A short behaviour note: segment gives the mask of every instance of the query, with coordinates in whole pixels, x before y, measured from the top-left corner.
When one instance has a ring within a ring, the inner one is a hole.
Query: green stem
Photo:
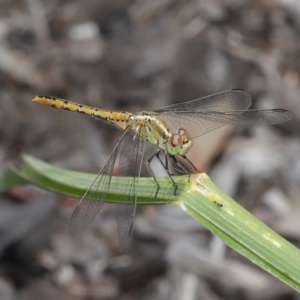
[[[167,177],[158,179],[160,187],[158,196],[155,197],[157,186],[152,178],[139,178],[136,186],[137,204],[166,204],[171,203],[177,205],[219,237],[228,245],[265,270],[300,292],[300,251],[295,247],[252,215],[214,185],[206,174],[196,174],[189,176],[178,176],[173,178],[178,186],[178,193],[174,196],[174,188]],[[66,170],[54,167],[30,156],[23,156],[22,165],[17,169],[12,166],[0,174],[2,181],[0,188],[2,192],[17,184],[27,181],[56,192],[77,197],[81,197],[94,180],[96,175]],[[110,191],[105,200],[109,202],[126,202],[129,196],[127,187],[133,180],[129,177],[113,177],[111,182]],[[8,182],[7,187],[3,183]]]

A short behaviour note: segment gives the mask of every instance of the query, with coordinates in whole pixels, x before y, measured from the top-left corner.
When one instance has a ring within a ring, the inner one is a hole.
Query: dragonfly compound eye
[[[182,136],[189,136],[189,135],[188,131],[184,128],[179,128],[177,131],[178,134]]]
[[[170,141],[171,146],[174,147],[174,148],[182,145],[182,139],[181,135],[177,134],[173,134],[170,138],[169,143]]]

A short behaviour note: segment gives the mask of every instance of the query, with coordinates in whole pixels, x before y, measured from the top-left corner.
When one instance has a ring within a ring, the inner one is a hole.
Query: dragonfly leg
[[[173,178],[169,168],[169,164],[167,155],[165,156],[166,158],[165,162],[163,161],[159,155],[161,151],[160,149],[157,149],[150,157],[147,162],[147,165],[149,170],[157,185],[157,190],[155,194],[155,199],[157,196],[158,192],[160,188],[159,184],[153,171],[150,165],[150,164],[154,157],[156,157],[163,167],[167,172],[168,176],[170,179],[174,187],[174,194],[175,196],[178,188],[178,187]]]
[[[195,166],[185,155],[181,155],[182,158],[187,162],[185,167],[185,165],[184,165],[176,159],[176,156],[172,156],[172,159],[173,165],[175,169],[176,170],[183,175],[189,175],[189,177],[188,181],[190,181],[191,174],[195,172],[195,173],[199,173],[199,171]],[[189,166],[192,168],[187,168],[187,166]],[[190,170],[192,169],[193,171]]]
[[[191,173],[183,166],[183,165],[179,163],[175,156],[171,156],[172,160],[173,167],[177,172],[177,173],[181,175],[186,175]]]
[[[152,176],[156,183],[157,187],[156,193],[155,194],[155,198],[157,198],[157,195],[160,188],[159,184],[153,171],[150,164],[153,159],[157,154],[160,150],[158,148],[149,158],[147,162],[147,167]]]
[[[183,159],[185,159],[187,162],[192,168],[193,170],[194,168],[195,173],[200,173],[200,172],[192,162],[189,158],[188,160],[188,157],[184,155],[182,155]]]
[[[188,157],[184,155],[182,155],[183,159],[185,159],[185,160],[192,168],[195,172],[196,173],[200,173],[200,171],[199,171]],[[190,183],[190,178],[192,173],[189,173],[189,181]]]
[[[174,157],[172,156],[168,156],[165,152],[165,164],[159,155],[160,151],[159,150],[156,154],[157,159],[159,160],[162,166],[163,166],[167,173],[174,187],[174,195],[178,194],[177,193],[178,186],[174,180],[173,178],[174,174],[171,173],[170,170],[168,157]]]

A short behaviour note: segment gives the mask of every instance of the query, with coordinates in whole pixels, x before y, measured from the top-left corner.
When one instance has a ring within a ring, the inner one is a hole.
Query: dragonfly
[[[124,111],[111,111],[93,107],[50,96],[35,96],[32,101],[52,107],[85,114],[114,125],[123,131],[115,145],[107,161],[95,178],[93,183],[81,199],[74,211],[71,219],[70,230],[71,235],[81,235],[91,225],[103,206],[106,196],[110,190],[111,176],[116,168],[126,170],[129,164],[133,170],[134,175],[129,186],[129,198],[128,205],[123,205],[117,216],[117,220],[120,244],[125,242],[131,231],[136,210],[136,202],[135,188],[137,181],[141,174],[142,165],[144,161],[145,145],[149,144],[153,146],[153,154],[148,157],[147,164],[149,170],[157,185],[156,195],[159,188],[159,184],[151,167],[151,161],[156,157],[164,168],[173,184],[175,194],[177,186],[173,179],[173,173],[169,164],[170,163],[183,173],[188,173],[187,168],[182,166],[178,161],[181,157],[196,173],[197,170],[193,163],[188,159],[187,154],[192,147],[195,139],[209,132],[227,124],[236,125],[269,125],[282,123],[292,119],[292,113],[284,109],[268,109],[264,110],[250,109],[252,103],[251,96],[243,90],[234,89],[217,93],[190,101],[167,106],[154,111],[145,111],[135,114]],[[166,159],[161,159],[161,153]]]

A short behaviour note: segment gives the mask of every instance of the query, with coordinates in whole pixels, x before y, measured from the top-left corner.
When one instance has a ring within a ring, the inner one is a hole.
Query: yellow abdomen
[[[52,107],[81,113],[92,116],[96,118],[104,120],[112,123],[119,127],[119,128],[124,129],[127,127],[129,119],[132,115],[124,110],[123,112],[117,111],[110,111],[96,108],[80,104],[66,100],[53,97],[45,96],[35,96],[32,101]]]

